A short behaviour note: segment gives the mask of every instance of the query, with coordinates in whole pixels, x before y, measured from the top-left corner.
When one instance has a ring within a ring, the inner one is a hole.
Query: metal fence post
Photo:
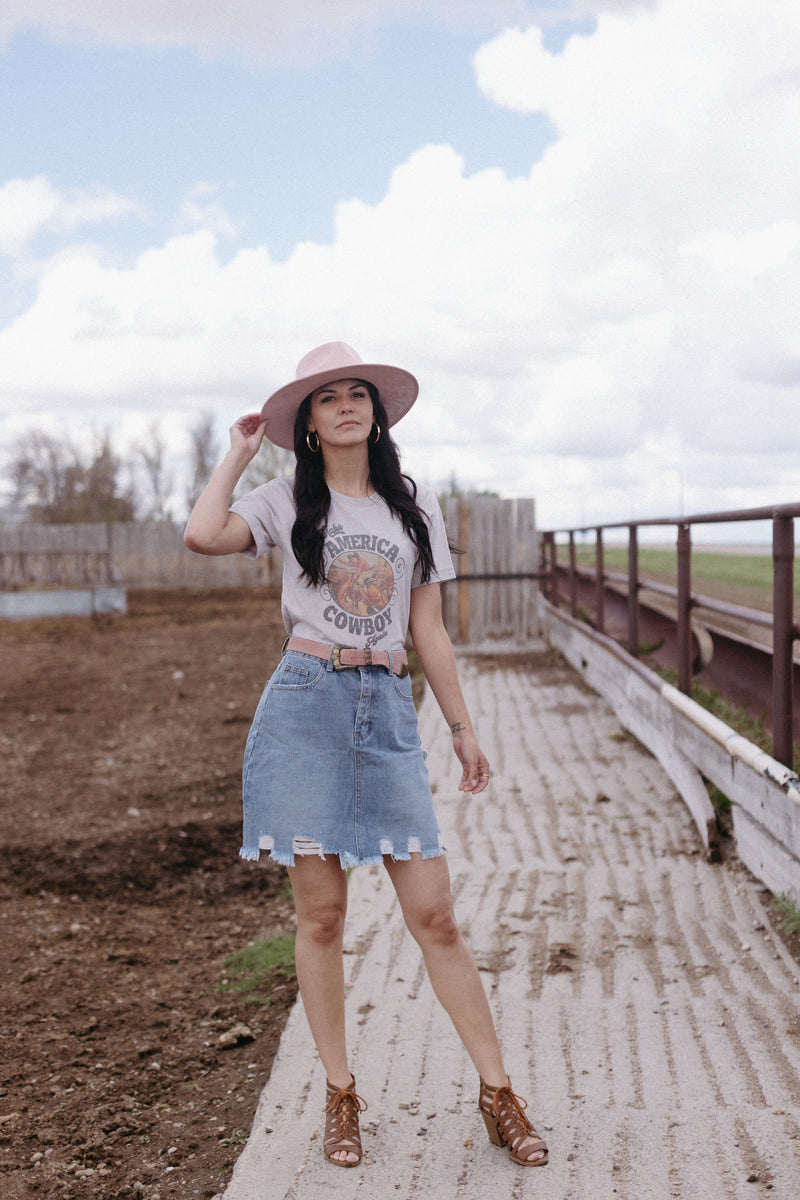
[[[574,531],[570,531],[569,536],[569,574],[570,596],[570,612],[573,618],[576,618],[578,614],[578,580],[577,571],[575,538]]]
[[[629,528],[628,577],[628,649],[633,656],[639,658],[639,621],[638,600],[639,584],[637,525],[631,524]]]
[[[792,734],[793,712],[793,647],[794,518],[775,514],[773,518],[773,562],[774,572],[773,595],[773,664],[772,695],[773,756],[784,765],[791,767],[793,755]]]
[[[560,594],[558,574],[557,545],[554,535],[550,543],[551,575],[551,587],[552,589],[550,599],[552,604],[557,608],[560,606]]]
[[[692,661],[691,600],[691,527],[687,524],[682,524],[677,527],[677,631],[678,653],[678,689],[687,695],[691,695]]]
[[[605,633],[605,586],[604,553],[602,528],[598,527],[596,531],[595,566],[596,612],[596,627],[600,633]]]

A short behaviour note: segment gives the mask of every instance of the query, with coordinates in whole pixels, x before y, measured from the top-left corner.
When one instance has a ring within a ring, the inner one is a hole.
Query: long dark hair
[[[309,394],[300,405],[294,425],[294,447],[296,458],[294,497],[297,514],[292,530],[291,539],[294,554],[308,580],[309,586],[317,586],[325,581],[323,558],[324,532],[332,496],[324,477],[324,464],[321,452],[312,452],[307,444],[308,422],[312,398]],[[427,519],[416,502],[417,488],[415,482],[401,472],[398,448],[389,433],[387,415],[376,388],[365,382],[373,405],[373,418],[381,430],[377,441],[368,443],[370,483],[400,522],[417,549],[423,583],[429,582],[434,566]]]

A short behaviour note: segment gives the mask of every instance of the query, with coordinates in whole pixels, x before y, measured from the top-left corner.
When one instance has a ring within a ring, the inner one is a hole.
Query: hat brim
[[[375,385],[386,412],[389,426],[396,424],[410,409],[418,396],[419,384],[415,377],[404,369],[386,365],[359,363],[317,373],[289,383],[272,394],[261,409],[261,418],[268,420],[266,435],[273,444],[294,451],[294,427],[298,409],[305,397],[326,383],[332,383],[342,379],[360,379]]]

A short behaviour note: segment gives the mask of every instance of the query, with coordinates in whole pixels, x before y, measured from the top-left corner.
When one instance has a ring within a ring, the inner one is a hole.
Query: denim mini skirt
[[[416,852],[429,859],[445,852],[437,822],[423,750],[420,743],[410,677],[400,678],[377,666],[335,671],[331,662],[292,650],[285,653],[261,696],[246,743],[243,770],[244,833],[241,857],[257,860],[262,849],[283,865],[294,866],[297,840],[317,842],[321,855],[338,855],[342,868],[382,861],[385,855],[404,861]]]

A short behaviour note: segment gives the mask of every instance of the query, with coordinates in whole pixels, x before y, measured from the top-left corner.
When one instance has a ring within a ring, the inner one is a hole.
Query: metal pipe
[[[629,529],[632,524],[642,528],[667,525],[676,526],[686,522],[691,525],[704,524],[734,523],[758,520],[771,520],[777,516],[786,517],[800,517],[800,503],[787,504],[766,506],[756,508],[725,511],[721,512],[642,519],[634,522],[629,521],[611,522],[602,525],[602,529]],[[586,532],[586,527],[577,527],[576,532]],[[567,534],[567,529],[553,531]]]

